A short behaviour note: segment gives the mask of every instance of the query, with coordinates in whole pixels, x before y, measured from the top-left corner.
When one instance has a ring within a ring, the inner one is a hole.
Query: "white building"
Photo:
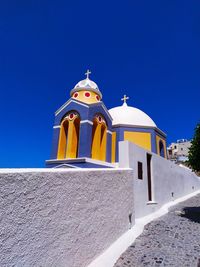
[[[176,161],[186,161],[188,158],[189,149],[191,145],[191,142],[186,139],[180,139],[176,141],[178,142],[173,143],[167,148],[168,154],[169,159]]]

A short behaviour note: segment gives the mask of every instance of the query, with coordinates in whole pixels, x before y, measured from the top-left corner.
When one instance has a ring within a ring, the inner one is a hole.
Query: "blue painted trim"
[[[57,116],[62,110],[63,109],[67,107],[71,102],[74,102],[79,103],[79,104],[88,108],[89,107],[86,103],[82,103],[82,102],[76,99],[72,98],[71,98],[66,102],[55,112],[55,116]]]
[[[80,102],[73,100],[73,102],[69,103],[59,114],[55,116],[55,120],[54,125],[60,125],[61,122],[63,118],[68,112],[73,111],[77,111],[80,115],[81,120],[88,120],[93,121],[93,119],[95,116],[95,115],[99,113],[102,114],[106,121],[107,122],[108,130],[112,131],[112,122],[111,117],[103,102],[96,103],[91,105],[89,105],[86,107],[82,106]]]
[[[57,158],[57,153],[58,149],[59,141],[60,128],[54,128],[53,130],[53,134],[52,147],[50,159],[54,159]]]
[[[156,142],[156,129],[152,128],[147,128],[129,127],[113,127],[113,131],[116,131],[116,159],[117,163],[119,160],[119,148],[118,146],[120,141],[124,141],[124,133],[125,131],[134,132],[139,132],[150,133],[151,135],[151,151],[155,153],[157,153]],[[163,135],[162,137],[164,139],[165,139]]]
[[[80,129],[79,146],[78,157],[87,157],[91,158],[91,154],[92,136],[92,125],[88,123],[82,123],[84,124],[80,124]]]
[[[73,160],[66,160],[66,164],[69,165],[80,168],[113,168],[115,167],[111,167],[103,165],[90,162],[85,162],[84,160],[79,162],[73,162]],[[65,164],[65,160],[62,160],[62,164],[60,161],[59,163],[57,162],[50,163],[46,162],[46,166],[47,168],[51,168],[55,167],[53,168],[60,166],[62,167],[63,164]]]
[[[106,155],[106,160],[107,162],[111,162],[111,157],[112,143],[112,135],[108,133],[107,134],[107,140]]]
[[[156,135],[157,135],[163,139],[166,140],[166,135],[161,134],[160,131],[159,131],[155,129],[155,131]]]
[[[157,131],[155,132],[156,136],[157,136],[161,138],[165,141],[165,147],[166,149],[163,149],[164,153],[165,155],[165,152],[167,156],[167,144],[166,136],[163,135],[159,132]],[[160,149],[158,146],[158,151]],[[164,156],[163,156],[164,158],[166,157]],[[157,143],[156,146],[157,148]]]
[[[91,106],[89,108],[88,120],[93,121],[94,118],[96,114],[102,114],[106,121],[108,128],[108,130],[112,131],[112,120],[111,120],[109,115],[108,114],[108,110],[107,112],[104,110],[103,105],[102,103],[96,103],[98,104],[94,104]]]
[[[55,120],[54,125],[60,125],[64,117],[67,113],[71,111],[75,111],[79,113],[81,121],[82,120],[86,120],[88,118],[88,114],[89,110],[88,108],[81,105],[77,102],[70,102],[72,103],[68,103],[70,104],[64,108],[59,114],[55,116]]]
[[[164,144],[162,140],[160,140],[159,143],[159,147],[160,157],[161,155],[164,159],[165,157],[164,150],[165,152],[164,148]]]
[[[153,152],[157,154],[156,141],[156,133],[154,129],[151,136],[153,137],[151,138],[152,152]]]

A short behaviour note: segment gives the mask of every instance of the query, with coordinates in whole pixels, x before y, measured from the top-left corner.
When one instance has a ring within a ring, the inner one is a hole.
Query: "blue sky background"
[[[193,130],[200,117],[200,1],[177,0],[157,1],[142,0],[116,1],[60,1],[40,0],[36,1],[8,0],[0,2],[0,116],[1,120],[0,143],[0,167],[43,167],[45,159],[48,159],[50,154],[54,113],[69,97],[69,92],[78,81],[84,78],[84,73],[88,67],[92,72],[91,77],[99,86],[103,95],[103,100],[108,108],[121,105],[121,97],[126,93],[130,98],[128,104],[144,110],[168,136],[168,143],[181,138],[192,138]]]

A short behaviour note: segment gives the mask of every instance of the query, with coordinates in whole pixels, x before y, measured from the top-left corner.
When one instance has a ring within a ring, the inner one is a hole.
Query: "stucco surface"
[[[86,266],[97,256],[110,245],[129,228],[129,214],[133,212],[133,175],[131,170],[87,170],[43,171],[0,172],[0,266],[5,267],[14,266],[19,267],[26,266],[42,266],[77,267]],[[134,222],[134,215],[132,218]]]

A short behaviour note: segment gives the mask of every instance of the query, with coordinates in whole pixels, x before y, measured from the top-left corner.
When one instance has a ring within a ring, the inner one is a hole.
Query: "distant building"
[[[180,139],[175,143],[171,143],[171,144],[167,149],[168,154],[168,158],[173,161],[179,162],[183,162],[187,160],[188,160],[188,156],[190,145],[191,147],[191,142],[186,139]]]

